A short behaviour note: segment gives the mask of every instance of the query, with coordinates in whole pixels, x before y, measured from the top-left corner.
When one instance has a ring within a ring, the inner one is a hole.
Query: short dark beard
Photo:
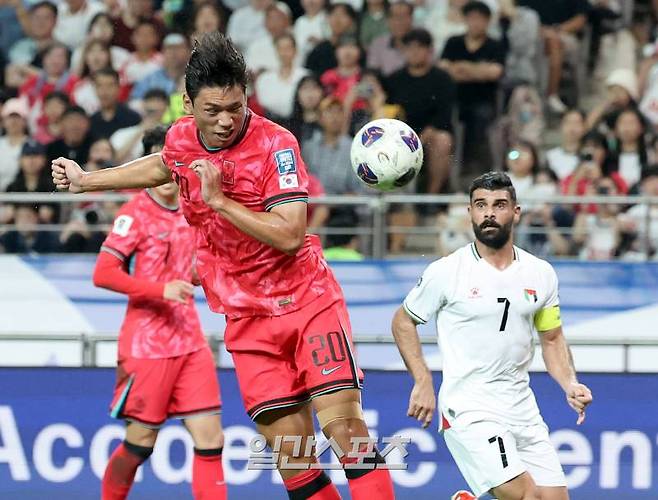
[[[513,220],[506,224],[502,225],[486,220],[481,225],[477,225],[474,221],[472,224],[473,229],[476,239],[484,245],[488,247],[496,250],[500,249],[510,241],[513,224]],[[491,233],[483,231],[488,227],[495,227],[499,230]]]

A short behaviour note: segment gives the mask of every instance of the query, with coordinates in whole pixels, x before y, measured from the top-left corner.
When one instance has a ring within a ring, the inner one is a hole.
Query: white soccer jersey
[[[533,336],[536,314],[547,309],[555,311],[558,304],[558,286],[556,273],[549,263],[515,247],[513,263],[503,271],[498,270],[480,256],[474,242],[429,265],[415,287],[404,300],[404,308],[416,322],[425,323],[436,316],[439,346],[443,355],[443,381],[439,393],[439,409],[448,423],[457,418],[463,423],[491,420],[511,425],[530,425],[542,422],[534,395],[529,386],[528,366],[533,356]]]

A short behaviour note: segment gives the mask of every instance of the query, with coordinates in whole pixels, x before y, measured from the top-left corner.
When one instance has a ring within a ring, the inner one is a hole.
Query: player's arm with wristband
[[[75,161],[61,157],[52,161],[52,176],[57,189],[66,190],[75,193],[121,189],[128,189],[153,187],[168,183],[172,180],[170,171],[163,162],[159,152],[132,161],[120,166],[92,172],[85,172]]]
[[[538,311],[534,317],[535,327],[539,334],[544,362],[549,373],[558,383],[565,392],[567,402],[578,414],[577,424],[580,425],[585,420],[585,409],[592,401],[592,394],[589,388],[578,381],[572,354],[562,330],[559,306],[557,302],[557,277],[554,271],[551,267],[551,291],[548,305]]]

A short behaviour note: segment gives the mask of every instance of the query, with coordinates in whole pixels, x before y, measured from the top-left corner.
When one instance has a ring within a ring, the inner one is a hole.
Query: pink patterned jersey
[[[195,232],[189,226],[180,210],[167,208],[156,201],[146,189],[138,194],[120,209],[113,226],[102,247],[103,251],[109,252],[125,262],[134,278],[152,282],[166,283],[176,279],[192,282],[193,260],[195,253]],[[195,351],[207,346],[193,299],[184,304],[160,298],[140,298],[131,296],[119,338],[119,357],[154,358],[175,357]]]
[[[249,316],[278,316],[294,311],[322,295],[329,300],[341,296],[340,288],[323,257],[319,239],[315,236],[307,235],[303,246],[294,256],[290,256],[244,233],[206,205],[202,198],[199,178],[188,166],[196,159],[209,159],[221,173],[222,189],[225,195],[255,212],[264,212],[284,203],[307,200],[308,175],[300,155],[298,143],[292,134],[278,125],[249,111],[245,123],[234,145],[225,149],[211,150],[205,147],[192,117],[184,117],[177,121],[168,132],[162,157],[180,188],[182,208],[188,221],[197,231],[197,269],[211,309],[216,312],[222,312],[233,318]]]

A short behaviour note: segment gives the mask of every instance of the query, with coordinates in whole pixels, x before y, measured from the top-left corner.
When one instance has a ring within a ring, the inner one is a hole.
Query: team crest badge
[[[525,299],[529,302],[536,303],[538,299],[537,300],[537,295],[535,290],[533,289],[524,289],[524,295]]]

